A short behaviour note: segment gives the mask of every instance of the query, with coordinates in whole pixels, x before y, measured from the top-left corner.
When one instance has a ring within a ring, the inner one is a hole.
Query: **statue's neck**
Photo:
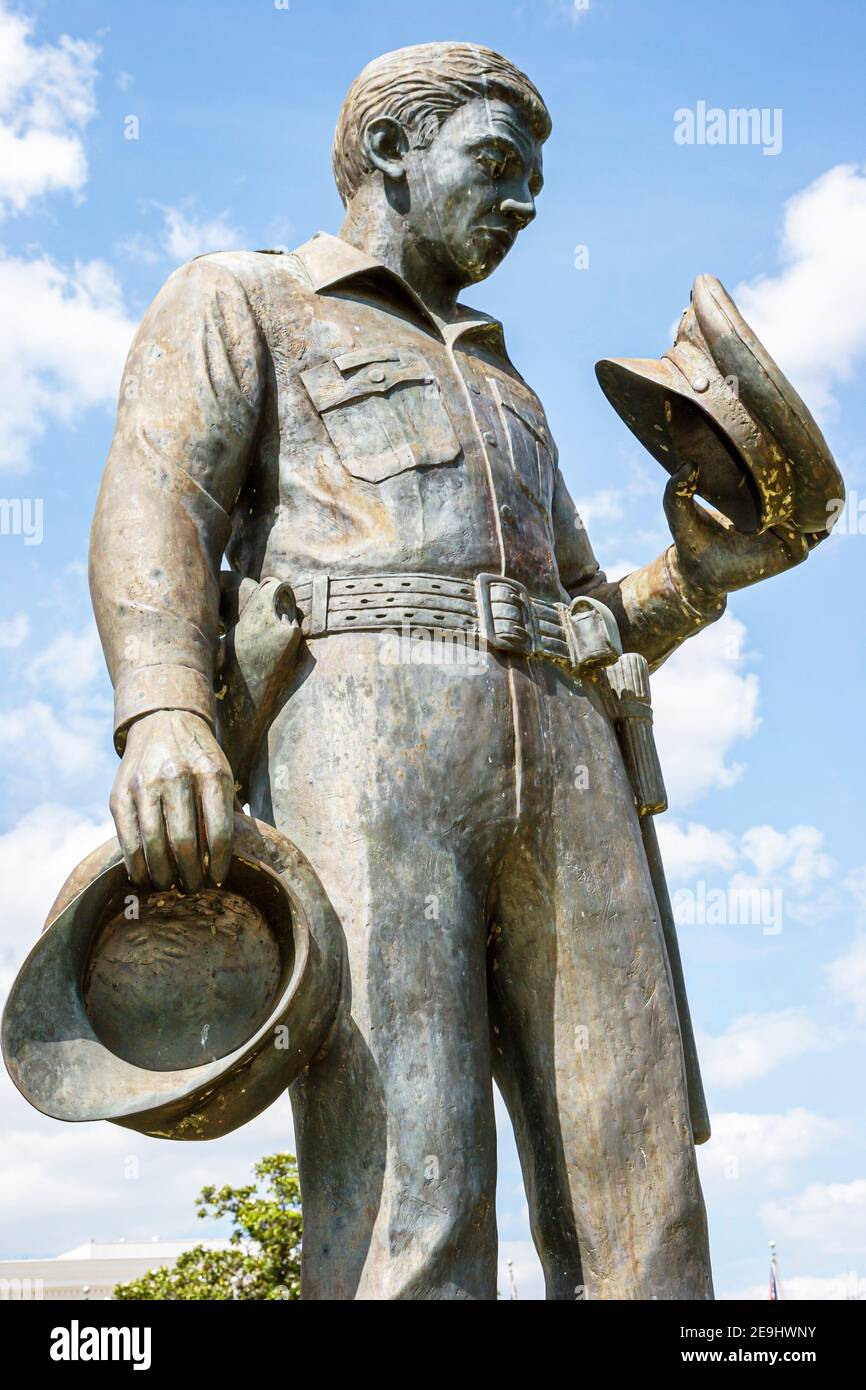
[[[443,322],[450,322],[455,318],[457,297],[463,286],[455,280],[451,281],[412,236],[401,213],[391,206],[384,196],[366,195],[362,188],[350,204],[339,233],[342,239],[376,260],[402,278],[420,299],[433,316]]]

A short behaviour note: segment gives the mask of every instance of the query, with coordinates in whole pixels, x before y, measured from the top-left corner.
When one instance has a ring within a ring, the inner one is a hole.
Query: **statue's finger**
[[[136,798],[136,809],[141,835],[142,844],[151,881],[156,889],[169,889],[175,880],[175,870],[166,833],[161,799],[155,792],[148,790],[140,793]]]
[[[151,887],[146,859],[144,853],[136,809],[131,795],[124,791],[117,795],[113,793],[109,803],[114,822],[128,877],[135,886],[143,888]]]
[[[664,510],[673,535],[682,537],[698,531],[702,524],[701,512],[694,500],[699,479],[698,470],[690,465],[686,465],[668,479],[663,500]]]
[[[191,777],[179,777],[171,780],[163,791],[162,797],[167,836],[181,885],[187,892],[198,892],[204,885],[204,872],[198,838],[196,805]]]
[[[199,779],[201,808],[209,854],[209,876],[217,885],[225,881],[230,869],[234,828],[234,787],[230,777],[210,772]]]

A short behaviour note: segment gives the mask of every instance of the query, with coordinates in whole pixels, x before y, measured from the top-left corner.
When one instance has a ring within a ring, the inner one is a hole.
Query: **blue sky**
[[[541,395],[597,553],[614,574],[652,558],[669,540],[661,511],[662,476],[607,405],[593,378],[597,357],[661,353],[698,272],[718,275],[818,415],[850,488],[844,527],[799,570],[732,599],[727,618],[678,653],[656,680],[659,731],[672,805],[659,827],[674,891],[754,887],[782,894],[782,931],[739,925],[683,925],[680,934],[716,1135],[701,1157],[719,1293],[763,1295],[769,1238],[777,1239],[788,1294],[835,1298],[866,1280],[866,1140],[860,1084],[866,1015],[866,860],[862,831],[864,648],[860,633],[866,514],[866,414],[860,380],[866,357],[866,128],[862,78],[866,9],[859,1],[732,0],[716,11],[677,0],[591,0],[584,11],[562,0],[440,0],[436,7],[350,0],[151,0],[146,4],[0,2],[0,495],[42,505],[42,543],[0,534],[4,600],[0,649],[7,658],[0,707],[0,850],[4,978],[11,979],[67,870],[109,832],[110,692],[91,624],[85,579],[86,539],[125,350],[145,306],[174,266],[202,250],[297,245],[319,228],[337,230],[341,209],[330,175],[330,140],[346,85],[371,56],[406,43],[461,37],[503,50],[535,79],[555,118],[538,218],[499,273],[467,298],[504,321],[512,359]],[[3,1078],[1,1256],[51,1254],[86,1240],[196,1234],[191,1198],[202,1182],[242,1178],[257,1153],[286,1145],[290,1122],[285,1102],[235,1137],[202,1148],[140,1140],[112,1126],[62,1127],[36,1117]],[[781,148],[675,143],[675,112],[698,104],[781,111]],[[513,1145],[501,1124],[500,1232],[523,1298],[540,1294]],[[588,248],[588,269],[575,269],[575,247]]]

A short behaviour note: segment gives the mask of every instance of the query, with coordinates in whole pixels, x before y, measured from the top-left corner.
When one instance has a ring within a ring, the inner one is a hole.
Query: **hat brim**
[[[752,534],[763,528],[764,516],[761,494],[746,460],[692,390],[683,376],[667,358],[657,359],[603,359],[596,364],[596,377],[609,402],[647,450],[672,475],[689,462],[699,467],[699,494],[743,532]]]
[[[2,1044],[7,1067],[18,1089],[42,1113],[64,1121],[109,1120],[155,1137],[202,1140],[228,1133],[259,1113],[278,1096],[318,1050],[333,1019],[339,990],[341,952],[339,924],[324,890],[301,852],[271,827],[238,814],[231,872],[224,885],[253,901],[271,922],[284,924],[283,971],[269,1015],[241,1047],[227,1055],[199,1066],[163,1072],[136,1066],[115,1055],[97,1036],[84,1005],[82,982],[91,941],[109,903],[131,889],[117,841],[109,841],[84,862],[101,866],[81,888],[79,872],[71,877],[75,893],[60,903],[14,981],[3,1015]],[[284,1025],[285,1047],[275,1034],[280,1025]]]

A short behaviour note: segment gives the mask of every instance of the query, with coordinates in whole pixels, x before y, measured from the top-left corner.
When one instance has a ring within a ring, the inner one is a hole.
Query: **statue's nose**
[[[518,223],[521,229],[526,226],[534,219],[536,212],[534,200],[530,198],[528,201],[519,201],[509,197],[503,201],[500,209],[503,215]]]

